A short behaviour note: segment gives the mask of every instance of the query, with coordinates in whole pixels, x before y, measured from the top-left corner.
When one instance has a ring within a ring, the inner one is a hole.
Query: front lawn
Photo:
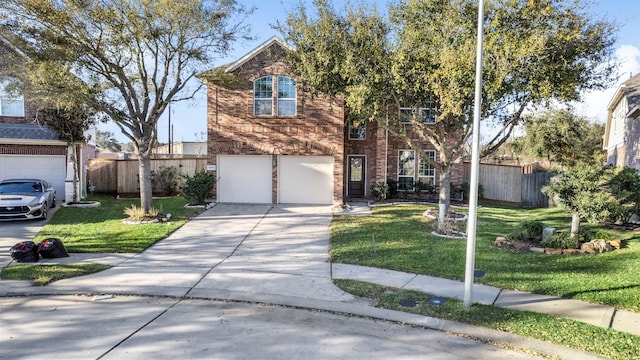
[[[86,275],[104,270],[111,267],[107,265],[97,264],[81,264],[59,265],[34,265],[28,264],[26,265],[19,265],[4,267],[1,272],[0,277],[5,280],[33,280],[35,286],[41,286],[46,285],[57,280]]]
[[[623,240],[623,249],[603,254],[564,256],[516,252],[496,248],[493,243],[496,237],[507,233],[523,220],[538,220],[557,229],[569,229],[570,217],[559,209],[537,209],[531,210],[497,206],[484,206],[479,209],[475,267],[486,272],[484,277],[476,279],[476,283],[523,291],[564,297],[605,304],[640,313],[640,233],[608,230],[611,234]],[[431,235],[435,223],[421,214],[429,207],[424,205],[400,205],[398,206],[373,208],[371,216],[358,217],[346,216],[333,217],[330,258],[332,262],[361,265],[429,275],[464,281],[466,239],[452,239]],[[375,236],[375,254],[372,240]]]
[[[122,220],[126,217],[124,210],[132,205],[139,206],[139,200],[117,200],[110,196],[99,196],[89,200],[101,201],[101,206],[96,208],[60,207],[53,217],[41,230],[34,239],[36,243],[46,238],[52,237],[61,239],[68,252],[125,253],[140,252],[160,240],[164,238],[183,225],[188,219],[199,213],[200,209],[190,209],[183,207],[188,201],[181,197],[154,199],[154,207],[165,214],[171,214],[170,222],[132,225],[123,224]]]
[[[432,296],[428,294],[418,292],[385,287],[377,285],[348,280],[334,280],[338,286],[349,293],[374,300],[378,307],[456,321],[475,325],[552,342],[577,349],[606,356],[613,359],[640,359],[640,337],[611,329],[605,329],[577,321],[534,312],[513,310],[484,305],[476,304],[469,308],[464,307],[463,302],[458,300],[450,299],[439,305],[432,304],[428,301]],[[409,304],[414,306],[405,306]]]

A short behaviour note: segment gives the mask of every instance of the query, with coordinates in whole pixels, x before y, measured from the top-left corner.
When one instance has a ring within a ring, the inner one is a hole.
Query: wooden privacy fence
[[[138,160],[125,160],[103,159],[96,158],[94,159],[89,159],[89,165],[87,179],[90,184],[94,186],[94,192],[99,193],[109,193],[121,195],[129,195],[139,193],[139,167]],[[177,158],[172,159],[151,159],[151,170],[156,172],[162,167],[174,167],[178,170],[178,174],[193,175],[195,171],[205,169],[207,160],[204,158]],[[181,189],[182,185],[182,178],[179,176],[177,190]]]
[[[478,182],[483,186],[485,199],[516,203],[523,207],[529,208],[544,207],[548,207],[548,197],[541,192],[542,188],[552,176],[549,172],[532,172],[534,167],[529,165],[523,166],[506,165],[484,164],[480,164]],[[470,163],[465,163],[465,180],[469,182],[470,174]]]

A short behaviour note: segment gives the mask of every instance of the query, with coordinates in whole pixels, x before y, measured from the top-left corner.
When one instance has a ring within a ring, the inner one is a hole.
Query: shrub
[[[161,165],[158,171],[151,171],[151,176],[152,186],[160,190],[166,196],[171,196],[176,192],[176,188],[178,183],[178,171],[176,167],[172,166],[167,167]]]
[[[127,215],[129,220],[134,221],[141,221],[149,218],[153,218],[157,217],[160,213],[160,211],[154,208],[151,208],[148,213],[145,213],[143,208],[135,205],[131,205],[131,207],[125,208],[124,212],[126,216]]]
[[[431,194],[435,192],[435,187],[433,183],[431,181],[427,182],[418,181],[415,185],[416,192],[419,193],[423,191],[429,193],[427,194]]]
[[[378,201],[379,200],[384,199],[389,197],[390,193],[390,186],[386,183],[382,182],[378,182],[378,183],[372,185],[371,188],[372,193]]]
[[[185,198],[193,204],[204,204],[206,199],[211,197],[213,193],[213,188],[215,184],[216,180],[213,174],[210,173],[205,170],[195,171],[194,176],[182,175],[184,182],[182,190]]]
[[[578,247],[579,241],[578,236],[571,237],[570,233],[566,232],[555,232],[548,237],[542,242],[542,246],[551,248],[568,249],[574,249]]]
[[[387,182],[387,184],[389,188],[389,197],[394,197],[397,193],[398,192],[397,181],[389,179]]]
[[[467,200],[469,199],[470,191],[470,184],[467,180],[460,185],[460,190],[463,194],[463,198]],[[484,199],[484,188],[482,184],[478,183],[478,199]]]
[[[540,241],[544,227],[543,223],[536,221],[528,220],[520,223],[517,226],[513,231],[505,236],[511,241]]]

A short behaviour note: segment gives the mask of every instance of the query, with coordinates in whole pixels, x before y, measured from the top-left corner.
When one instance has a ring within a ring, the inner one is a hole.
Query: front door
[[[363,197],[365,194],[365,156],[349,156],[349,171],[348,192],[348,196],[353,197]]]

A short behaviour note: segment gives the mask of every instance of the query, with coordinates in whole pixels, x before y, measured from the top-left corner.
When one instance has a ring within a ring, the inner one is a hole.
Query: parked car
[[[47,181],[39,179],[9,179],[0,181],[0,220],[29,219],[47,219],[48,209],[56,206],[56,191]]]

